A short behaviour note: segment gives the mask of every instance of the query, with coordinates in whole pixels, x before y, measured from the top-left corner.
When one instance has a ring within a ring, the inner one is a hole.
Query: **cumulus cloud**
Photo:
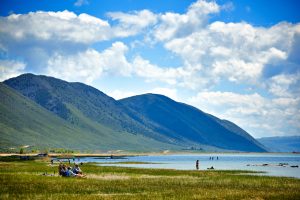
[[[0,81],[3,81],[9,78],[17,76],[23,73],[26,66],[26,64],[22,62],[11,60],[0,60]]]
[[[141,33],[144,29],[152,26],[153,30],[151,33],[157,40],[162,41],[166,49],[181,57],[183,62],[182,67],[172,68],[166,68],[154,65],[149,61],[137,56],[130,65],[123,55],[122,59],[125,66],[121,71],[122,75],[133,74],[126,69],[131,66],[136,70],[135,74],[148,80],[158,80],[170,84],[193,89],[218,83],[219,80],[226,79],[232,82],[247,82],[251,84],[257,84],[265,76],[267,71],[273,71],[272,76],[276,75],[273,69],[279,63],[291,60],[287,66],[294,66],[296,55],[298,38],[300,26],[287,23],[281,23],[269,28],[255,27],[245,22],[237,23],[226,23],[218,21],[209,24],[208,19],[211,14],[217,13],[226,8],[214,2],[199,0],[191,5],[185,14],[181,14],[168,12],[163,14],[155,14],[148,10],[134,11],[130,13],[116,12],[107,13],[107,16],[118,23],[112,27],[107,21],[85,14],[77,15],[70,11],[54,12],[34,12],[22,15],[14,14],[0,19],[0,25],[7,28],[0,30],[0,39],[1,49],[10,56],[22,56],[30,66],[37,66],[54,65],[54,60],[59,60],[61,56],[71,57],[73,61],[76,56],[80,56],[84,52],[89,52],[90,46],[95,43],[117,37],[126,37]],[[113,63],[113,58],[111,69],[120,70]],[[296,66],[294,70],[300,70]],[[109,50],[105,53],[109,54]]]
[[[68,56],[57,53],[48,60],[47,70],[47,74],[55,77],[64,79],[70,81],[76,81],[88,83],[91,83],[93,80],[101,75],[104,69],[100,66],[101,64],[101,55],[98,51],[91,49],[85,50],[87,51],[76,53],[78,54]]]
[[[271,94],[272,94],[278,97],[296,97],[300,95],[299,90],[294,90],[294,87],[299,88],[300,86],[300,75],[298,74],[280,74],[275,76],[274,76],[266,83],[267,85],[267,87]]]
[[[61,42],[69,43],[90,44],[118,37],[125,37],[137,34],[144,28],[155,23],[157,16],[148,10],[136,11],[130,14],[119,12],[114,12],[108,13],[108,17],[113,20],[117,20],[119,23],[115,26],[111,26],[108,21],[83,13],[78,15],[65,9],[64,11],[52,12],[36,11],[38,12],[31,12],[27,14],[13,14],[6,17],[0,17],[0,26],[5,28],[0,29],[1,38],[0,43],[5,46],[10,44],[6,40],[12,40],[16,42],[22,42],[29,41],[31,45],[42,44],[52,42],[56,43]]]
[[[75,70],[79,69],[69,60],[77,60],[85,55],[89,57],[96,56],[90,60],[97,60],[97,53],[90,50],[92,45],[100,42],[121,37],[126,37],[140,33],[147,26],[156,22],[156,15],[147,10],[137,11],[130,14],[122,13],[108,13],[109,18],[120,22],[114,26],[111,26],[108,21],[84,13],[77,15],[72,12],[66,10],[57,12],[50,12],[39,11],[26,14],[13,14],[6,17],[0,17],[0,26],[3,27],[0,31],[0,51],[9,57],[21,57],[31,68],[40,73],[44,72],[44,67],[48,65],[51,69],[55,65],[59,64],[66,57],[64,63],[71,69],[73,65]],[[114,63],[115,59],[111,57],[109,48],[106,52],[107,58],[102,57],[106,63],[111,62],[111,68],[115,68],[115,64],[126,64],[125,62],[121,63]],[[124,51],[122,46],[114,46],[115,49],[120,47],[120,51]],[[126,75],[125,71],[121,69],[121,74]],[[53,75],[53,70],[47,70],[52,73]],[[123,66],[124,69],[128,66]],[[123,61],[126,59],[122,57]]]
[[[158,66],[151,64],[149,60],[146,60],[139,56],[137,56],[133,61],[132,65],[133,63],[134,72],[137,76],[145,78],[149,81],[160,81],[168,83],[173,85],[177,83],[178,74],[182,71],[180,69],[172,68],[162,68]]]
[[[195,82],[189,83],[190,79],[197,79],[193,77],[198,75],[194,72],[198,71],[199,66],[191,66],[172,68],[174,67],[161,67],[151,63],[150,61],[145,59],[140,56],[135,56],[131,61],[126,58],[126,54],[129,48],[124,43],[120,42],[114,42],[112,46],[100,52],[94,49],[90,48],[86,50],[78,52],[79,53],[69,55],[61,52],[57,52],[48,59],[46,73],[53,76],[71,81],[80,81],[91,84],[96,79],[103,75],[111,75],[133,77],[139,77],[145,79],[146,82],[159,82],[168,84],[174,86],[178,86],[192,88],[196,87]],[[175,97],[176,95],[169,91],[170,96]],[[196,83],[201,84],[201,80]]]
[[[118,36],[125,37],[135,35],[139,33],[147,27],[156,23],[157,19],[157,15],[148,10],[142,10],[140,11],[135,11],[131,13],[115,12],[109,12],[107,15],[113,20],[118,21],[117,25],[113,27],[113,31],[117,37]]]
[[[196,106],[209,113],[211,113],[222,118],[230,120],[236,123],[246,130],[255,137],[259,137],[277,135],[284,135],[287,131],[291,134],[298,134],[299,126],[297,123],[300,119],[300,115],[299,111],[300,107],[300,97],[295,98],[283,97],[271,99],[262,96],[257,93],[249,94],[241,94],[229,92],[211,91],[209,92],[201,92],[188,100],[191,104]]]
[[[201,62],[204,71],[208,73],[213,80],[223,78],[233,82],[246,82],[255,83],[262,77],[264,68],[269,64],[277,63],[287,59],[292,47],[294,36],[300,25],[294,25],[286,23],[282,23],[269,28],[255,27],[246,23],[233,23],[215,22],[202,29],[182,38],[175,38],[165,43],[166,48],[180,56],[187,63],[194,65]]]
[[[114,42],[111,47],[101,52],[95,51],[97,50],[91,48],[73,55],[66,55],[57,53],[48,60],[47,67],[47,74],[60,78],[65,79],[71,81],[81,81],[87,83],[92,83],[95,79],[99,78],[103,74],[116,74],[124,76],[130,75],[131,71],[131,66],[125,57],[125,53],[128,49],[126,45],[121,42]]]
[[[174,87],[180,87],[190,89],[195,89],[199,87],[199,86],[203,86],[207,84],[206,80],[202,79],[199,75],[199,70],[201,69],[201,65],[189,65],[178,67],[162,67],[151,63],[150,61],[139,56],[136,56],[131,63],[132,67],[132,74],[136,76],[144,78],[148,82],[157,82],[166,83]]]
[[[61,12],[45,12],[41,11],[35,12],[31,12],[27,14],[13,14],[7,17],[0,17],[0,26],[3,27],[0,31],[0,51],[9,58],[21,58],[31,70],[40,73],[45,73],[44,69],[48,62],[48,60],[55,56],[62,55],[73,56],[88,49],[91,44],[111,38],[110,30],[111,28],[107,21],[85,14],[77,15],[66,10]]]
[[[188,9],[187,13],[183,14],[168,12],[159,16],[160,22],[156,29],[155,27],[154,35],[156,39],[162,41],[171,39],[179,37],[183,37],[192,33],[202,28],[207,22],[208,17],[210,14],[219,12],[220,8],[216,2],[210,2],[199,0],[191,5]]]
[[[135,56],[131,62],[126,58],[126,54],[129,48],[124,43],[120,42],[114,42],[112,46],[100,52],[94,49],[90,48],[84,51],[69,55],[59,52],[50,57],[47,63],[47,74],[60,78],[62,78],[71,81],[81,81],[87,83],[91,83],[102,75],[107,75],[128,76],[126,77],[134,76],[143,78],[149,82],[159,82],[166,83],[170,85],[185,84],[185,81],[192,77],[196,69],[190,68],[189,70],[181,67],[176,68],[168,67],[163,68],[153,64],[150,61],[145,59],[140,56]]]
[[[98,18],[82,13],[84,14],[77,15],[72,12],[66,10],[59,12],[45,12],[41,11],[35,12],[31,12],[27,14],[13,14],[7,17],[0,17],[0,26],[6,28],[2,28],[0,32],[6,39],[10,38],[19,42],[28,40],[32,42],[41,42],[45,41],[49,42],[54,41],[58,41],[78,43],[89,44],[98,41],[106,40],[110,38],[110,34],[109,30],[110,26],[107,21],[102,20]],[[2,36],[1,38],[1,43],[5,43]]]

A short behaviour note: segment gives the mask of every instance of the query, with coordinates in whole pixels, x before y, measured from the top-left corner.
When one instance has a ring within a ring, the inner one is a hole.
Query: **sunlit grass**
[[[82,199],[86,200],[91,199],[300,199],[300,179],[247,175],[248,171],[188,171],[157,169],[142,169],[130,168],[98,166],[91,164],[85,164],[81,167],[87,175],[86,179],[72,178],[63,178],[57,176],[57,166],[50,166],[49,162],[35,161],[25,161],[23,162],[0,162],[0,199]],[[53,174],[55,170],[56,176],[43,176],[42,173]]]

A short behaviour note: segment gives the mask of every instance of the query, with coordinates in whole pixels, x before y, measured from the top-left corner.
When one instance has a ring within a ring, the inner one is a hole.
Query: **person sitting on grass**
[[[71,167],[69,167],[71,166],[67,167],[66,176],[69,177],[74,177],[78,175],[73,172]]]
[[[73,169],[73,173],[78,174],[82,174],[82,172],[78,164],[75,164],[75,167]]]
[[[66,177],[76,177],[81,178],[86,177],[82,174],[75,174],[70,166],[68,168],[67,166]]]
[[[65,165],[60,163],[58,167],[58,171],[60,176],[66,176],[66,174],[67,170]]]
[[[85,177],[82,173],[79,167],[78,167],[80,171],[81,172],[77,174],[73,172],[72,168],[70,166],[68,167],[64,164],[59,164],[59,175],[63,177]]]

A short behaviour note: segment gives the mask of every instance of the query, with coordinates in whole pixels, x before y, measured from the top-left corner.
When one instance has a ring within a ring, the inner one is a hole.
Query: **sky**
[[[96,88],[117,99],[145,93],[163,94],[177,101],[192,105],[203,111],[234,122],[255,137],[300,135],[300,15],[298,11],[300,4],[299,0],[227,0],[212,1],[198,0],[87,0],[0,0],[0,81],[26,73],[42,74],[74,82],[83,82]]]

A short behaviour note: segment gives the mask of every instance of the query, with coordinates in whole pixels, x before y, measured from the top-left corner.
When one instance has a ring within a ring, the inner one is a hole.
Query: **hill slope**
[[[142,123],[134,119],[136,115],[131,111],[127,110],[122,104],[98,90],[90,86],[80,83],[71,83],[51,77],[43,76],[39,76],[31,74],[23,74],[21,76],[4,81],[4,83],[26,96],[48,110],[71,123],[86,129],[90,129],[92,131],[97,131],[97,128],[88,125],[86,120],[105,126],[115,131],[132,133],[133,134],[140,134],[161,140],[168,143],[168,139],[154,132]],[[85,116],[85,120],[81,119]]]
[[[287,136],[285,137],[270,137],[258,138],[257,140],[273,152],[300,152],[300,136]]]
[[[210,145],[225,149],[244,151],[256,151],[261,152],[265,151],[264,147],[260,144],[246,132],[231,122],[225,120],[221,120],[211,115],[205,113],[191,106],[181,103],[176,102],[171,99],[161,95],[149,94],[140,95],[120,100],[120,102],[139,113],[155,124],[152,129],[176,140],[190,141],[202,144]]]
[[[158,142],[140,135],[136,135],[125,132],[119,132],[103,126],[88,119],[80,113],[77,113],[77,118],[88,128],[84,128],[75,124],[72,124],[49,111],[2,83],[0,83],[0,97],[1,101],[0,108],[0,147],[5,148],[14,146],[29,145],[33,145],[39,147],[53,147],[62,148],[94,150],[98,149],[105,150],[121,149],[126,150],[157,150],[165,148],[173,148],[166,144]],[[76,112],[74,108],[71,112]]]
[[[190,147],[204,147],[211,150],[218,149],[224,149],[242,151],[264,151],[264,148],[247,133],[236,125],[228,121],[222,120],[207,114],[191,106],[176,102],[164,96],[148,94],[129,98],[119,101],[117,101],[98,90],[94,88],[81,83],[71,83],[51,77],[28,74],[23,74],[21,76],[7,80],[4,83],[30,99],[76,129],[80,133],[84,133],[86,137],[93,140],[93,144],[98,142],[102,146],[98,148],[107,149],[112,148],[137,150],[140,149],[152,149],[156,150],[167,149],[180,149]]]

